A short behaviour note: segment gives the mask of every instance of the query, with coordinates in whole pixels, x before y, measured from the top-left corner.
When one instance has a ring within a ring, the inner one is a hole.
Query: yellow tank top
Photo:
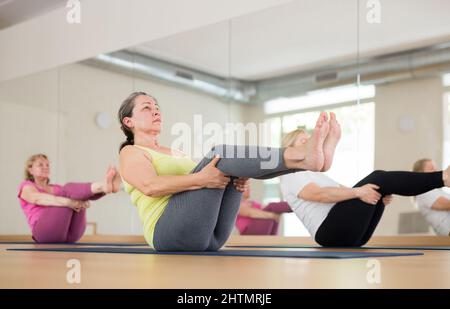
[[[139,217],[143,225],[144,236],[148,244],[153,248],[153,237],[156,224],[163,213],[167,205],[171,195],[156,197],[151,197],[144,194],[123,180],[124,188],[131,198],[131,202],[137,207],[138,211]],[[196,165],[196,163],[186,156],[173,156],[155,151],[146,147],[136,145],[134,146],[148,152],[152,158],[152,164],[158,175],[185,175],[190,173]]]

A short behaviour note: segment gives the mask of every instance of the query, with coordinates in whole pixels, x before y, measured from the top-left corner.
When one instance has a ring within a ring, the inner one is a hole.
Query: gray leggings
[[[267,179],[299,171],[295,169],[288,169],[285,165],[283,159],[284,148],[272,148],[252,146],[221,145],[213,147],[210,151],[190,173],[198,172],[209,163],[216,154],[220,155],[220,160],[215,166],[226,175],[230,176],[231,180],[225,189],[213,189],[205,188],[180,192],[172,195],[166,208],[155,227],[153,242],[155,249],[159,251],[216,251],[221,248],[230,235],[234,225],[240,205],[242,193],[236,190],[232,182],[234,178],[241,177],[260,179]],[[273,163],[270,167],[263,165],[269,161]]]

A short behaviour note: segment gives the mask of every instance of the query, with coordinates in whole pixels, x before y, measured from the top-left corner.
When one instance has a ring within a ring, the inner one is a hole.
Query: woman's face
[[[134,132],[139,131],[143,131],[148,133],[157,134],[161,133],[161,127],[162,121],[161,114],[159,109],[159,105],[150,97],[143,95],[141,95],[135,98],[135,105],[133,109],[133,117],[125,117],[123,121],[125,125],[131,128]]]
[[[305,132],[302,132],[298,134],[296,138],[293,146],[300,146],[306,143],[310,136],[309,134]]]
[[[49,161],[44,158],[40,157],[34,161],[32,165],[28,170],[30,174],[34,177],[34,179],[49,179],[50,169]]]
[[[425,162],[424,166],[423,167],[423,171],[426,172],[435,172],[437,171],[436,166],[434,162],[430,160],[430,161]]]

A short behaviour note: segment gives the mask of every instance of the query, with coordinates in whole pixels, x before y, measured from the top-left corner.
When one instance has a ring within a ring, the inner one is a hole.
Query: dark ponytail
[[[134,135],[133,131],[122,122],[125,117],[132,117],[133,113],[133,109],[135,105],[135,100],[138,96],[143,95],[151,97],[157,103],[156,99],[144,92],[139,92],[134,92],[129,95],[122,103],[119,109],[118,114],[118,119],[121,126],[121,130],[122,130],[126,137],[126,141],[122,142],[119,149],[119,153],[126,145],[134,145]]]
[[[134,138],[133,134],[129,128],[128,128],[124,125],[123,124],[121,128],[124,133],[125,133],[126,137],[127,137],[125,141],[121,143],[119,151],[123,148],[128,145],[134,145]]]

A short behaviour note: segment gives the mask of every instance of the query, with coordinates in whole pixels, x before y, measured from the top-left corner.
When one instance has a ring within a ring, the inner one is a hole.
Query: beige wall
[[[443,141],[443,90],[441,78],[429,78],[395,83],[377,87],[375,100],[376,104],[375,151],[375,168],[387,170],[411,170],[413,163],[420,158],[427,157],[434,159],[439,167],[442,161]],[[393,203],[387,207],[384,215],[375,233],[381,235],[397,234],[398,230],[398,217],[400,212],[414,211],[415,207],[411,198],[396,196]],[[413,120],[413,126],[411,131],[403,132],[399,129],[399,120],[405,116]]]
[[[22,233],[27,232],[27,225],[16,198],[18,185],[23,178],[24,163],[28,155],[39,152],[46,152],[52,159],[54,170],[62,171],[58,167],[57,157],[58,147],[57,141],[58,137],[57,88],[57,75],[55,71],[47,71],[38,75],[11,82],[0,84],[0,132],[2,149],[0,153],[1,183],[0,207],[1,215],[0,233]],[[56,172],[51,176],[56,180],[61,177]]]
[[[1,184],[2,192],[0,199],[0,234],[21,234],[28,233],[28,227],[17,200],[17,186],[21,182],[25,160],[31,153],[44,152],[50,156],[52,181],[58,183],[73,181],[88,181],[102,178],[108,164],[117,164],[118,154],[118,146],[124,137],[118,126],[116,114],[121,102],[134,88],[151,93],[159,100],[163,113],[165,129],[161,136],[161,143],[169,145],[174,137],[170,135],[170,128],[175,122],[182,121],[191,124],[194,114],[202,114],[204,122],[214,121],[224,126],[226,121],[241,121],[241,107],[223,102],[211,97],[145,80],[134,80],[130,77],[78,64],[73,64],[61,68],[6,82],[0,84],[0,133],[2,148],[0,152]],[[117,194],[108,196],[94,203],[88,213],[88,221],[98,222],[98,233],[111,234],[141,234],[141,226],[135,210],[131,205],[128,197],[123,191]],[[112,125],[107,129],[100,129],[95,125],[95,115],[101,111],[109,114],[112,119]]]

